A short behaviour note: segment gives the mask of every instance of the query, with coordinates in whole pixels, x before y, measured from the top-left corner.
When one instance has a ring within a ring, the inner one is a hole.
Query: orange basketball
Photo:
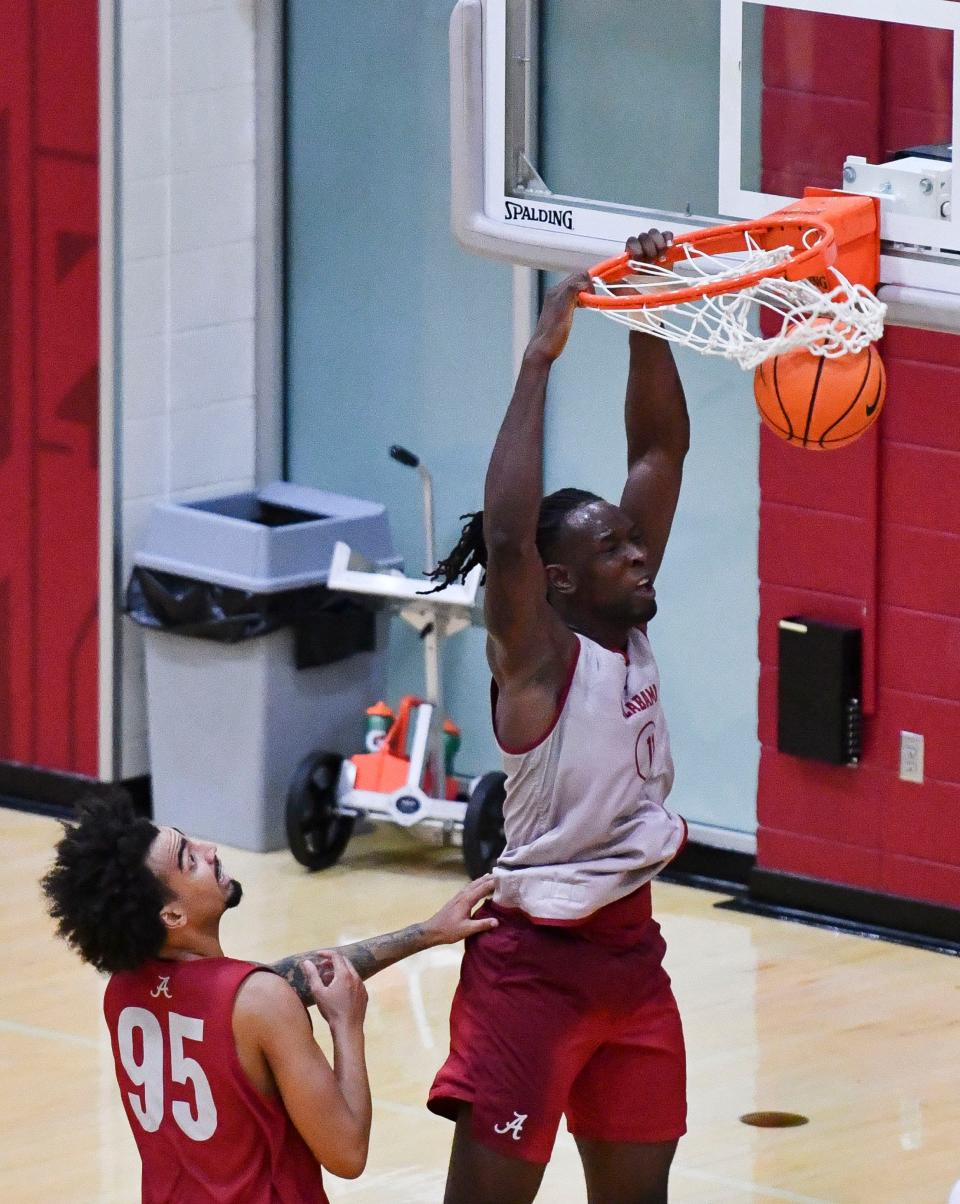
[[[763,422],[781,438],[797,446],[814,450],[830,450],[850,444],[876,421],[884,400],[886,384],[885,371],[878,352],[872,345],[865,350],[828,359],[801,348],[770,358],[756,369],[753,385],[756,401]]]

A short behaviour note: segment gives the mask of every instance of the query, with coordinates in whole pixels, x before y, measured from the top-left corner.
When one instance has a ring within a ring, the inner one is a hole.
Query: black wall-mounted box
[[[857,764],[860,758],[861,706],[861,658],[862,638],[860,629],[826,623],[800,616],[790,616],[779,620],[778,751],[833,764]]]

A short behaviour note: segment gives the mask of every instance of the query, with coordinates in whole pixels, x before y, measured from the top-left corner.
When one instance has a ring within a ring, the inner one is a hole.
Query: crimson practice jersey
[[[149,960],[140,970],[112,975],[103,1001],[122,1099],[142,1160],[142,1201],[151,1204],[326,1204],[319,1166],[292,1123],[279,1098],[265,1098],[248,1079],[238,1059],[232,1029],[234,999],[243,980],[263,967],[227,958],[206,958],[189,961]]]

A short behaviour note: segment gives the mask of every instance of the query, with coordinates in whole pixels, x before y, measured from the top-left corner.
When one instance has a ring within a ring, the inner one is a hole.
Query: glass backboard
[[[451,23],[453,191],[453,226],[464,245],[485,254],[544,268],[582,267],[617,252],[628,235],[648,224],[679,232],[770,213],[800,196],[805,185],[866,193],[881,198],[882,281],[901,290],[895,297],[952,312],[960,310],[960,217],[951,206],[958,173],[951,151],[958,132],[960,3],[948,0],[601,0],[460,0]],[[915,324],[953,326],[949,317],[942,323],[917,318]],[[931,290],[941,297],[914,297],[911,290]]]

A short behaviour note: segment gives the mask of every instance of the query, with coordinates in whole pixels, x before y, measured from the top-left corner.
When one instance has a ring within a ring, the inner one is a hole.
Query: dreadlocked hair
[[[457,582],[463,582],[474,567],[480,565],[484,571],[480,584],[486,581],[487,553],[483,530],[483,510],[459,516],[465,521],[459,540],[447,557],[441,560],[429,575],[430,579],[438,583],[431,592],[435,592]],[[576,488],[563,488],[544,497],[541,503],[535,539],[537,550],[546,563],[555,548],[557,538],[569,515],[586,504],[602,500],[597,494]]]
[[[109,972],[134,969],[161,951],[166,931],[159,913],[172,896],[146,865],[147,853],[158,831],[150,821],[136,814],[128,797],[119,792],[106,799],[88,796],[77,805],[77,823],[64,825],[64,834],[56,847],[55,861],[41,882],[50,914],[58,923],[58,934],[97,970]]]

